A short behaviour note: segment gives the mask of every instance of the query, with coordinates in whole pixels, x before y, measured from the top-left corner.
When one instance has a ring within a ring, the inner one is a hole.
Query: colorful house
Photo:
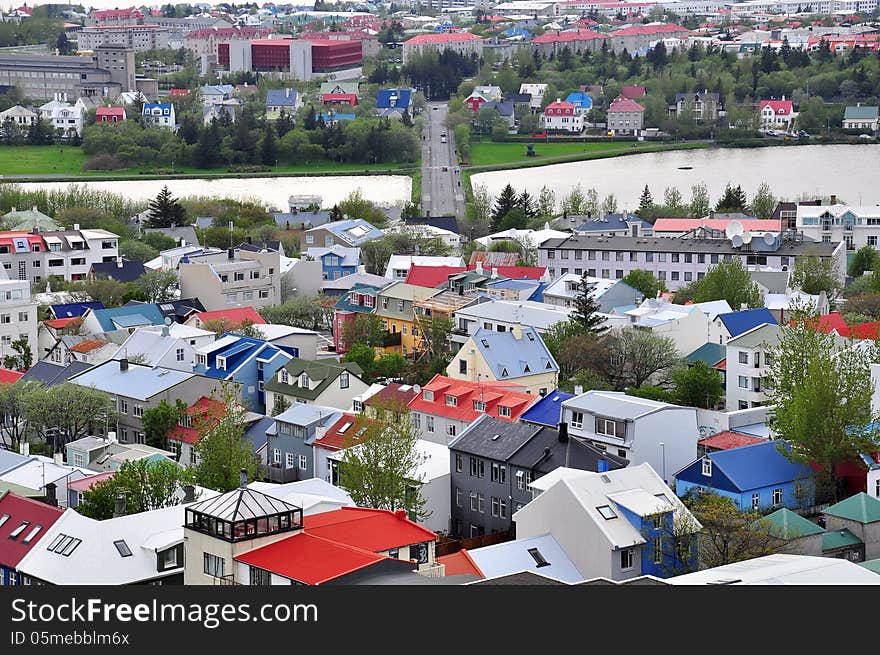
[[[353,248],[336,245],[329,247],[311,247],[306,250],[307,256],[313,260],[321,262],[322,270],[322,280],[334,280],[357,272],[360,261],[360,248]]]
[[[112,123],[123,122],[126,118],[125,107],[97,107],[95,115],[95,119],[96,123]]]
[[[413,354],[416,350],[416,346],[420,341],[419,328],[415,311],[415,304],[437,294],[437,290],[409,284],[402,282],[394,282],[378,290],[376,313],[382,322],[383,328],[388,334],[393,335],[400,333],[400,344],[387,347],[384,352],[397,352],[405,356]]]
[[[51,527],[63,514],[64,510],[46,503],[23,497],[7,491],[0,494],[0,586],[17,586],[22,584],[22,577],[17,568],[19,563],[29,551],[37,545]]]

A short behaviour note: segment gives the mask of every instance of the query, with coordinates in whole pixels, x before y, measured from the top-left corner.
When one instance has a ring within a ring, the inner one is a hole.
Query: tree
[[[751,280],[748,272],[744,267],[740,259],[733,259],[720,262],[709,270],[703,278],[694,283],[694,293],[692,300],[698,303],[725,299],[734,311],[738,311],[744,303],[748,308],[757,308],[763,305],[757,284]]]
[[[33,362],[33,356],[31,348],[27,338],[19,338],[11,343],[11,349],[17,354],[13,355],[9,355],[4,358],[3,367],[15,370],[26,371],[30,368]]]
[[[842,342],[837,338],[818,329],[818,316],[814,313],[806,313],[791,325],[781,326],[777,343],[768,344],[771,356],[766,390],[774,435],[791,446],[783,452],[793,460],[818,465],[820,472],[820,480],[823,485],[831,485],[838,464],[877,450],[878,437],[875,425],[878,418],[872,410],[871,400],[874,389],[869,367],[877,355],[854,341]]]
[[[454,326],[452,318],[435,315],[416,314],[416,321],[419,332],[419,338],[415,345],[421,355],[431,360],[437,359],[445,356],[449,348],[448,337]]]
[[[842,286],[837,272],[838,268],[838,262],[836,258],[830,257],[821,257],[816,249],[811,247],[802,255],[796,259],[791,279],[791,284],[801,289],[806,294],[817,295],[824,290],[830,302],[834,302],[839,294]]]
[[[639,207],[636,213],[641,217],[647,216],[651,211],[654,205],[654,203],[652,195],[647,184],[646,184],[643,190],[640,198]]]
[[[24,397],[25,417],[32,432],[41,436],[47,443],[52,442],[54,452],[60,451],[63,445],[94,432],[94,426],[106,427],[115,423],[114,403],[108,395],[94,388],[67,382],[52,387],[47,390],[35,390]]]
[[[358,506],[394,511],[405,508],[411,520],[422,521],[431,513],[425,510],[425,501],[419,489],[424,480],[419,477],[417,471],[426,458],[418,449],[420,431],[416,429],[405,406],[387,408],[382,414],[383,418],[372,421],[357,444],[350,436],[339,466],[339,486],[347,490]]]
[[[97,520],[106,520],[114,516],[116,498],[120,495],[125,495],[125,514],[128,515],[177,505],[182,494],[184,486],[193,482],[192,472],[168,460],[154,460],[143,459],[134,461],[125,461],[112,477],[97,482],[88,490],[83,492],[82,499],[76,508],[77,512]]]
[[[275,394],[275,400],[271,414],[273,417],[277,416],[281,414],[291,407],[291,403],[285,396],[280,394]]]
[[[153,228],[173,227],[185,225],[186,219],[186,211],[176,198],[172,197],[171,193],[167,186],[163,186],[156,198],[149,203],[148,223],[148,227]]]
[[[714,369],[701,360],[697,360],[693,366],[672,371],[672,379],[673,387],[672,396],[676,404],[693,407],[700,407],[706,409],[711,409],[717,404],[723,393],[723,385],[721,375]]]
[[[502,220],[517,204],[518,197],[515,191],[511,185],[507,184],[502,190],[501,194],[496,199],[492,215],[492,228],[495,230]]]
[[[741,513],[731,499],[709,492],[703,492],[698,494],[684,496],[682,500],[702,527],[698,537],[698,560],[701,568],[711,568],[768,555],[775,553],[784,545],[784,541],[775,536],[773,530],[766,521],[761,521],[761,516],[755,512]]]
[[[164,302],[174,298],[178,281],[178,277],[175,270],[164,271],[158,270],[156,271],[149,271],[135,281],[135,285],[143,294],[147,302],[152,303]]]
[[[623,390],[629,387],[639,387],[653,377],[659,383],[664,383],[669,375],[669,371],[676,367],[680,361],[679,354],[672,338],[655,334],[650,331],[628,328],[612,329],[605,338],[608,348],[608,358],[599,362],[599,370],[615,389]]]
[[[45,389],[40,383],[31,381],[0,385],[0,444],[10,450],[16,451],[22,440],[27,439],[28,425],[26,418],[27,407],[26,400],[30,394],[45,394]]]
[[[260,155],[263,165],[270,166],[277,164],[278,158],[278,142],[275,130],[271,123],[267,121],[265,129],[260,144]]]
[[[686,209],[681,192],[675,187],[666,187],[664,191],[664,205],[668,210],[679,211]]]
[[[186,404],[178,398],[175,405],[171,405],[163,399],[157,406],[145,409],[143,413],[142,420],[146,444],[155,448],[168,449],[167,437],[170,431],[177,425],[182,413],[186,411]]]
[[[219,416],[207,416],[200,420],[197,428],[198,438],[195,447],[196,456],[198,463],[195,469],[195,479],[199,485],[223,492],[232,490],[240,486],[240,471],[244,470],[249,481],[255,479],[258,468],[258,462],[252,451],[251,444],[243,438],[246,425],[245,418],[247,411],[238,401],[235,386],[224,382],[219,399],[224,405],[225,411]]]
[[[689,215],[693,218],[702,218],[708,216],[711,209],[709,194],[706,185],[702,183],[698,183],[691,187],[691,200],[689,204]]]
[[[376,356],[374,347],[363,343],[354,343],[349,346],[347,344],[347,351],[342,361],[345,362],[352,362],[358,364],[364,373],[368,381],[372,381],[372,373]]]
[[[155,248],[145,242],[131,239],[126,239],[119,242],[119,254],[126,260],[144,263],[155,258],[159,255],[159,251]]]
[[[554,191],[550,189],[546,186],[542,186],[538,197],[537,206],[537,215],[543,218],[550,218],[554,216],[556,211],[556,199]]]
[[[867,271],[877,271],[880,263],[880,255],[873,246],[865,245],[854,253],[849,264],[848,275],[856,278],[861,277]]]
[[[770,219],[777,205],[777,200],[766,182],[762,182],[757,188],[749,208],[752,215],[760,219]]]
[[[617,200],[614,194],[610,194],[605,197],[599,209],[600,213],[604,215],[609,214],[615,214],[619,211],[618,207]]]
[[[344,326],[340,335],[348,350],[358,344],[365,345],[373,348],[382,346],[385,332],[381,324],[381,320],[376,314],[358,314],[354,321],[348,322]]]
[[[746,195],[738,184],[734,189],[728,182],[721,197],[718,201],[715,208],[715,212],[745,212],[748,205]]]
[[[581,325],[584,332],[588,332],[597,335],[601,335],[608,329],[605,318],[598,315],[599,305],[593,294],[593,284],[585,272],[580,279],[578,296],[573,301],[573,310],[569,319]]]
[[[642,269],[634,269],[626,276],[621,280],[625,283],[641,292],[645,298],[656,298],[659,292],[666,292],[667,288],[664,282],[656,278],[654,274],[649,271]]]

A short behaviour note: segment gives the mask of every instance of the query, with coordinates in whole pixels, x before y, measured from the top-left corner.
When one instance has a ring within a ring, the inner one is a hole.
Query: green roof
[[[860,493],[844,500],[824,510],[825,514],[856,521],[862,523],[868,523],[880,521],[880,500],[872,497],[861,491]]]
[[[876,573],[880,573],[880,559],[869,560],[861,563],[859,565],[872,571]]]
[[[845,110],[844,120],[876,120],[878,117],[878,107],[874,106],[847,106]]]
[[[778,538],[789,539],[817,534],[825,532],[822,528],[803,517],[786,508],[782,508],[760,519],[771,523],[771,533]]]
[[[265,390],[307,400],[316,400],[343,371],[347,371],[360,379],[364,372],[356,362],[335,362],[329,363],[297,359],[292,359],[283,368],[288,372],[291,383],[287,384],[280,382],[276,376],[265,384]],[[319,381],[318,385],[313,388],[306,389],[299,385],[300,376],[303,372],[307,373],[311,381]]]
[[[823,551],[833,550],[844,547],[862,544],[862,541],[846,528],[827,532],[822,537],[822,547]]]
[[[13,483],[0,480],[0,495],[7,491],[23,497],[38,498],[45,496],[41,491],[33,489]]]
[[[55,231],[63,229],[60,225],[47,215],[34,209],[34,210],[15,211],[8,213],[3,217],[7,230],[25,230],[29,231],[36,227],[43,231]]]
[[[694,364],[698,361],[702,361],[711,367],[726,358],[726,347],[713,343],[706,343],[687,355],[686,359],[689,364]]]

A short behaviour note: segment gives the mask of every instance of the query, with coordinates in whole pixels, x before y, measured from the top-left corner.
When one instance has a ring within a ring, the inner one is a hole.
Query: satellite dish
[[[166,317],[164,320],[164,324],[167,326],[170,326],[173,322],[173,321],[170,317]]]
[[[731,220],[728,224],[725,230],[726,235],[730,240],[735,236],[742,236],[744,232],[744,228],[742,223],[736,220]]]
[[[413,390],[417,395],[421,394],[421,386],[419,385],[415,385],[413,386]]]
[[[753,237],[751,232],[747,231],[745,231],[742,236],[742,240],[743,244],[749,244],[752,240]]]
[[[768,232],[767,232],[763,235],[763,239],[765,243],[769,246],[771,246],[775,244],[775,237],[772,233]]]
[[[744,243],[743,239],[741,235],[734,235],[731,239],[731,243],[732,247],[737,248],[741,247]]]

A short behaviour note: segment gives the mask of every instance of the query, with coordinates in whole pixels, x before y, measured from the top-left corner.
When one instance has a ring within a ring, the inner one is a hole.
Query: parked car
[[[863,139],[869,139],[873,138],[870,134],[862,133],[864,134],[860,134],[858,138]]]

